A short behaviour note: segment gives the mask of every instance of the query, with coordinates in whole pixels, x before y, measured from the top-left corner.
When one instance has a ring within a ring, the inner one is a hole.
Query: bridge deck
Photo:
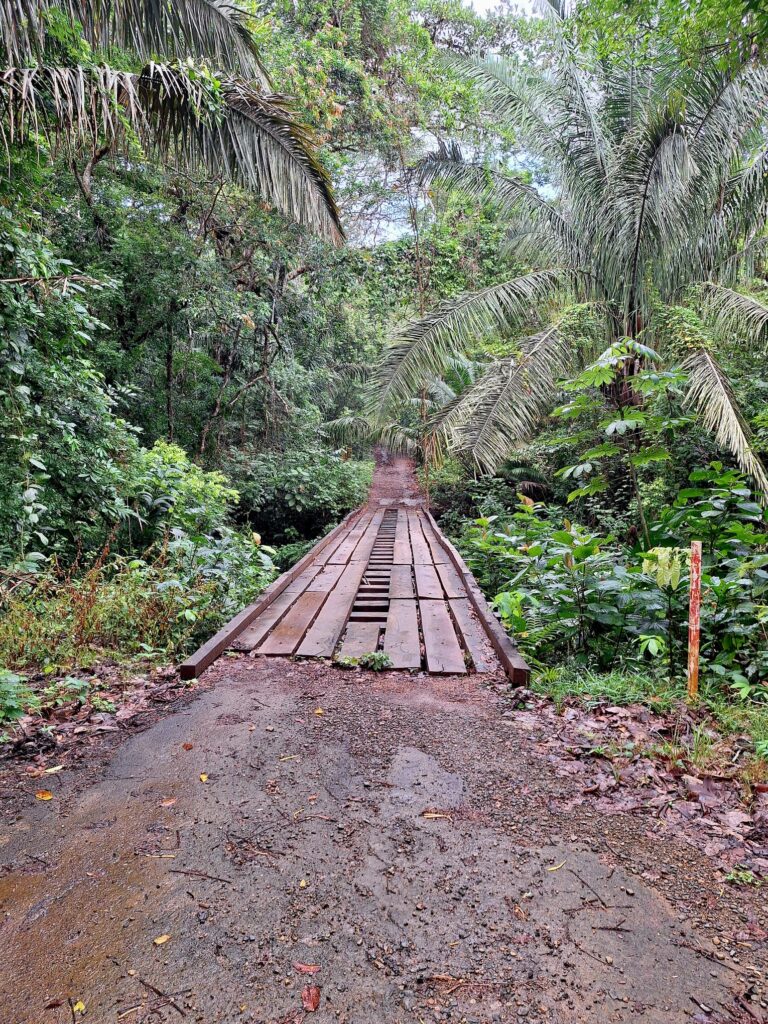
[[[268,656],[358,658],[366,652],[385,651],[395,669],[422,670],[435,674],[464,674],[470,672],[506,672],[514,682],[525,682],[529,671],[507,636],[492,616],[469,571],[423,507],[400,505],[360,510],[315,547],[306,557],[181,667],[183,677],[195,677],[226,648]]]

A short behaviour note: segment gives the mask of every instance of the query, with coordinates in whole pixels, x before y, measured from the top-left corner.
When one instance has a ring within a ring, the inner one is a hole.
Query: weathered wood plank
[[[313,624],[310,628],[296,652],[300,656],[331,657],[346,624],[365,568],[365,562],[351,562],[346,567],[336,586],[331,592]]]
[[[383,516],[383,512],[380,511],[375,513],[366,528],[361,535],[353,551],[350,556],[350,561],[363,561],[367,562],[370,556],[377,537]]]
[[[383,648],[390,658],[394,669],[417,669],[421,667],[421,649],[416,600],[398,600],[391,601],[385,631]]]
[[[286,592],[297,594],[302,593],[312,582],[322,570],[322,566],[318,563],[314,563],[292,581],[286,589]]]
[[[347,563],[371,520],[372,516],[370,513],[364,513],[360,518],[352,529],[348,531],[347,535],[328,559],[326,564],[343,564]]]
[[[503,668],[513,685],[527,685],[530,678],[530,669],[503,627],[494,617],[474,578],[459,553],[450,541],[442,534],[433,518],[427,513],[428,518],[454,566],[464,580],[469,600],[486,632]]]
[[[292,654],[301,641],[327,596],[325,592],[307,592],[298,597],[293,605],[278,624],[257,649],[257,653],[276,655],[287,655]]]
[[[342,657],[358,658],[362,655],[376,650],[378,643],[381,626],[378,622],[355,621],[348,624],[340,651]]]
[[[257,618],[254,622],[239,635],[233,645],[236,649],[246,651],[253,650],[288,611],[300,595],[287,589],[276,598]]]
[[[413,559],[409,534],[407,515],[404,510],[399,510],[396,524],[393,561],[396,564],[413,564]]]
[[[394,565],[392,568],[389,591],[389,597],[392,599],[413,599],[415,595],[412,574],[412,567],[409,565]]]
[[[276,580],[251,604],[247,606],[179,666],[179,674],[182,679],[193,679],[201,675],[266,608],[270,606],[305,569],[313,562],[319,560],[336,546],[351,524],[356,521],[360,514],[360,510],[355,510],[323,538],[290,569]]]
[[[414,564],[423,564],[432,565],[433,561],[431,552],[422,532],[420,520],[418,514],[412,510],[408,510],[408,521],[410,538]]]
[[[463,652],[458,640],[447,605],[441,600],[419,600],[419,606],[428,672],[436,674],[465,674],[467,670]]]
[[[450,608],[466,647],[471,657],[475,671],[480,672],[493,672],[500,671],[501,665],[494,651],[487,634],[470,604],[467,597],[449,601]]]
[[[416,590],[419,598],[432,599],[443,599],[443,589],[434,566],[430,564],[417,564],[414,565],[414,572],[416,583]]]
[[[338,581],[345,568],[344,564],[333,564],[322,567],[320,572],[314,577],[307,587],[307,590],[313,592],[330,592]]]
[[[463,581],[453,564],[447,563],[437,564],[435,568],[442,584],[446,596],[450,599],[466,597],[466,589]]]
[[[431,551],[433,563],[437,565],[449,563],[448,556],[430,523],[422,517],[421,521],[422,531]]]

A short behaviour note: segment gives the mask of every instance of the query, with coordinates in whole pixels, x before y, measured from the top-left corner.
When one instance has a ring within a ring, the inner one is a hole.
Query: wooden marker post
[[[702,543],[694,540],[691,544],[690,567],[689,637],[688,654],[688,700],[694,700],[698,695],[699,669],[700,628],[701,584]]]

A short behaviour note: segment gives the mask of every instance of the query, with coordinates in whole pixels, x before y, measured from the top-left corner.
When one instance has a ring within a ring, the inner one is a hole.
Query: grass
[[[713,686],[703,686],[700,695],[700,706],[708,713],[705,720],[661,743],[653,744],[645,749],[646,755],[682,765],[688,764],[698,771],[727,769],[733,751],[729,740],[736,736],[747,736],[754,747],[753,756],[743,762],[741,777],[746,787],[768,780],[768,704],[740,700]],[[542,670],[533,677],[531,688],[536,692],[550,697],[560,712],[570,698],[588,709],[606,702],[617,706],[640,704],[660,714],[672,712],[686,698],[686,689],[682,681],[671,684],[665,677],[635,672],[619,671],[599,673],[572,663]]]
[[[531,688],[536,692],[549,696],[560,711],[568,698],[576,697],[585,707],[593,707],[606,701],[614,705],[641,704],[661,712],[669,710],[686,694],[683,685],[671,686],[667,680],[656,676],[620,672],[598,673],[580,666],[565,665],[540,671],[532,680]]]

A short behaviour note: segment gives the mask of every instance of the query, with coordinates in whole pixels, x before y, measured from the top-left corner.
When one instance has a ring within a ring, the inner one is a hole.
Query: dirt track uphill
[[[345,671],[320,663],[241,655],[220,660],[208,673],[212,687],[193,703],[122,744],[98,784],[76,794],[66,771],[50,777],[54,800],[30,802],[2,838],[0,1012],[2,1024],[189,1021],[216,1024],[459,1022],[659,1022],[760,1020],[765,948],[765,913],[760,894],[721,885],[710,862],[674,839],[649,839],[643,815],[600,817],[585,804],[566,811],[574,784],[537,753],[526,719],[519,723],[501,678]]]

